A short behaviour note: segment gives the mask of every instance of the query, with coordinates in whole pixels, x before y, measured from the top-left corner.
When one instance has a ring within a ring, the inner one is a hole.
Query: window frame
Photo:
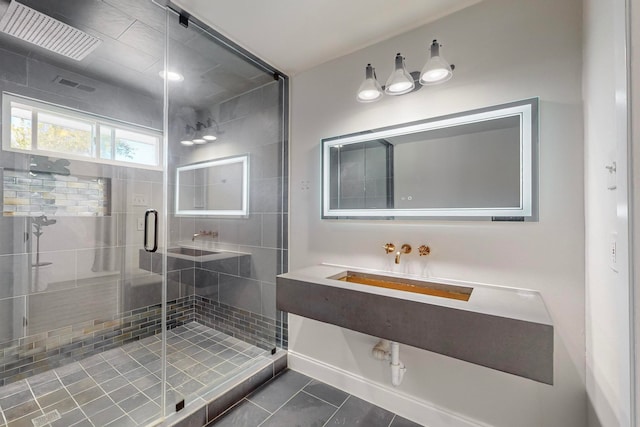
[[[2,92],[2,151],[13,152],[27,154],[41,155],[58,158],[63,158],[117,166],[133,167],[152,170],[162,170],[163,158],[163,133],[159,130],[82,111],[77,109],[66,107],[8,92]],[[92,156],[86,156],[60,151],[45,150],[38,148],[37,133],[38,122],[37,118],[39,113],[45,113],[82,122],[92,124]],[[115,136],[118,130],[129,131],[156,138],[157,142],[155,146],[155,164],[147,164],[130,161],[115,160],[116,141]],[[29,109],[32,113],[31,149],[27,150],[11,147],[11,108],[15,107]],[[100,158],[101,134],[100,130],[101,126],[110,128],[112,146],[110,159]]]

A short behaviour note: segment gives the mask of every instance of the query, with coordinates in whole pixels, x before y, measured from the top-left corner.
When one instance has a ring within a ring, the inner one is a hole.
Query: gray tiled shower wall
[[[175,174],[175,167],[203,161],[223,158],[245,154],[249,154],[249,213],[247,217],[212,217],[170,216],[170,241],[172,245],[191,244],[193,235],[201,230],[218,232],[218,238],[198,238],[195,243],[206,248],[238,252],[240,256],[222,261],[193,263],[196,286],[194,292],[217,317],[224,318],[222,307],[233,309],[241,319],[245,315],[262,317],[269,324],[285,326],[277,329],[277,344],[286,348],[286,314],[276,311],[275,291],[276,275],[287,271],[288,234],[287,167],[287,146],[282,115],[284,94],[281,81],[275,81],[229,100],[194,111],[200,121],[212,118],[219,125],[219,139],[212,143],[187,147],[176,144],[172,145],[169,160],[171,174]],[[242,333],[253,334],[254,344],[259,345],[259,329],[237,328],[235,337]],[[174,206],[175,187],[169,186],[169,207]],[[180,141],[180,128],[175,128],[169,140]],[[176,182],[171,175],[169,182]]]

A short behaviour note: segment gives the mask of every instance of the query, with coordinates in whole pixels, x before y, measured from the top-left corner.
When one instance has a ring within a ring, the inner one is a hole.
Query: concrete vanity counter
[[[548,384],[553,384],[553,325],[540,294],[534,291],[444,279],[424,278],[402,274],[331,265],[317,265],[278,275],[276,292],[277,308],[284,311],[404,344],[446,355]],[[410,287],[436,289],[435,294],[454,295],[446,297],[347,281],[351,275],[357,280],[375,283],[384,278],[383,286],[394,286],[393,282],[408,283]]]

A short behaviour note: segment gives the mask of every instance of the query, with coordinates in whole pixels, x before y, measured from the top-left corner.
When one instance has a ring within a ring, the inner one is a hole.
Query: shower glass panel
[[[145,210],[163,207],[163,109],[164,81],[158,76],[164,65],[165,10],[148,1],[82,1],[27,0],[20,3],[0,1],[0,91],[2,95],[0,173],[2,180],[2,211],[0,223],[0,425],[48,425],[147,425],[161,418],[162,381],[162,269],[143,268],[150,257],[141,252]],[[54,51],[43,48],[47,40],[41,39],[36,45],[6,33],[28,25],[56,27],[65,36]],[[81,38],[100,42],[81,59],[61,55],[79,44]],[[159,218],[158,234],[164,230],[164,217]]]
[[[222,394],[229,383],[264,367],[273,351],[286,345],[286,315],[275,309],[275,276],[287,270],[286,109],[287,79],[191,19],[187,29],[178,23],[178,14],[149,0],[25,0],[20,2],[0,0],[1,187],[0,244],[0,427],[60,425],[137,426],[154,425],[186,405],[185,413],[197,403]],[[13,35],[35,33],[17,29],[27,25],[47,25],[66,37],[55,43],[19,39]],[[193,168],[176,186],[177,168],[202,163],[231,166],[237,157],[244,167]],[[231,212],[241,198],[240,215],[212,215],[198,210],[212,205]],[[176,197],[183,185],[189,214],[175,213]],[[157,243],[157,252],[146,251]]]
[[[276,320],[275,277],[286,269],[285,133],[285,79],[237,49],[230,43],[191,18],[188,27],[180,26],[178,14],[168,9],[167,30],[168,34],[167,69],[176,78],[168,83],[168,154],[167,309],[171,314],[174,306],[191,308],[189,321],[175,323],[170,314],[168,320],[167,361],[167,409],[184,397],[188,404],[197,396],[224,389],[229,380],[251,370],[283,344],[282,323]],[[244,204],[243,191],[248,195],[246,213],[238,207]],[[176,199],[180,200],[180,210],[176,212]]]

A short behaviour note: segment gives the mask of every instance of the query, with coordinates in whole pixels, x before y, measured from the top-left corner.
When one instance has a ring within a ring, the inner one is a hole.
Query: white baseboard
[[[288,367],[291,369],[323,382],[422,425],[428,427],[491,427],[490,425],[478,421],[472,420],[454,412],[438,407],[428,402],[421,400],[392,388],[383,386],[360,376],[309,357],[289,350],[288,355]]]

